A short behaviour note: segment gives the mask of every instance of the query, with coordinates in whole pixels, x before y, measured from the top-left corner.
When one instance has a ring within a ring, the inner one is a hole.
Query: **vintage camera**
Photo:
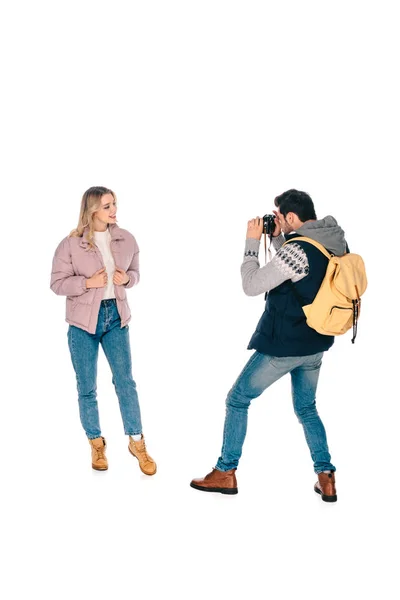
[[[263,216],[263,232],[268,235],[272,235],[275,229],[276,224],[275,223],[275,216],[270,214],[267,214]]]

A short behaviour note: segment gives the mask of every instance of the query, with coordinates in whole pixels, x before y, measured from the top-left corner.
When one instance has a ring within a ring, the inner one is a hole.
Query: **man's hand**
[[[278,237],[281,233],[281,227],[277,211],[273,210],[272,212],[273,212],[275,216],[274,220],[275,224],[275,228],[273,233],[273,237]]]
[[[116,285],[123,285],[129,282],[129,277],[127,274],[123,269],[116,267],[115,270],[113,277],[113,283]]]
[[[256,218],[249,221],[248,222],[248,223],[246,239],[255,239],[260,240],[262,235],[263,229],[263,219],[259,217]]]

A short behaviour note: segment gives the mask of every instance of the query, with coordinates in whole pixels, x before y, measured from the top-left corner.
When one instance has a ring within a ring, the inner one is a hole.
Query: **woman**
[[[139,248],[133,235],[116,224],[117,201],[114,192],[104,187],[92,187],[85,192],[82,198],[78,227],[62,240],[56,250],[53,260],[50,288],[57,294],[66,296],[66,320],[69,324],[68,341],[73,366],[76,374],[80,415],[81,422],[92,448],[92,468],[98,470],[106,470],[108,466],[106,455],[106,442],[101,433],[96,395],[96,382],[98,351],[100,343],[112,370],[113,382],[118,397],[125,434],[129,435],[129,451],[138,459],[140,468],[147,476],[156,473],[156,464],[147,452],[143,435],[138,397],[132,374],[129,334],[130,311],[125,291],[139,282]]]

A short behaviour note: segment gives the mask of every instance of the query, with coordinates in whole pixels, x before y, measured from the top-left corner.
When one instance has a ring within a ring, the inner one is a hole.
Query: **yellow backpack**
[[[325,335],[340,335],[345,333],[353,326],[353,334],[352,343],[354,343],[357,333],[357,327],[361,304],[361,295],[365,292],[367,285],[367,280],[364,262],[360,255],[347,253],[342,256],[336,256],[330,253],[319,243],[307,237],[297,237],[284,243],[303,241],[312,244],[322,252],[329,260],[325,276],[314,300],[311,304],[302,306],[308,325],[319,333]]]

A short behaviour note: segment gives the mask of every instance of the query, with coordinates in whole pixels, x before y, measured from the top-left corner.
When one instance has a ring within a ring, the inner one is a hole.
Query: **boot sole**
[[[148,475],[146,476],[151,476],[155,474],[156,474],[157,470],[157,466],[156,468],[154,472],[155,473],[147,473],[143,470],[141,466],[138,458],[131,450],[129,446],[128,445],[128,449],[132,456],[133,456],[137,459],[139,463],[139,467],[143,474]]]
[[[314,486],[314,491],[320,495],[321,495],[322,500],[326,502],[336,502],[337,500],[337,495],[333,495],[329,496],[322,493],[322,491],[315,487]]]
[[[106,467],[97,467],[92,464],[92,469],[99,471],[104,471],[108,470],[108,466]]]
[[[201,491],[210,492],[215,492],[229,495],[233,495],[238,493],[238,488],[208,488],[197,485],[191,482],[190,485],[193,488]]]

